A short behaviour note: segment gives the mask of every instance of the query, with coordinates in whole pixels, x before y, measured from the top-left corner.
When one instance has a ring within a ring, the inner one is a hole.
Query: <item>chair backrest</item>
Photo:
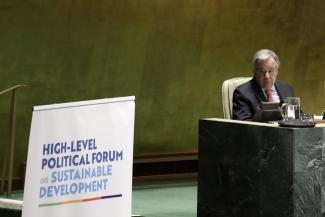
[[[222,85],[222,96],[223,110],[224,118],[227,119],[232,119],[232,105],[233,93],[236,88],[240,85],[252,79],[251,77],[237,77],[235,78],[229,79],[224,81]]]

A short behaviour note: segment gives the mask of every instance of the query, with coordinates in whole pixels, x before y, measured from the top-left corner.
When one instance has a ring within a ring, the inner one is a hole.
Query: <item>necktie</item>
[[[269,102],[273,102],[272,93],[272,89],[268,89],[266,90],[267,100]]]

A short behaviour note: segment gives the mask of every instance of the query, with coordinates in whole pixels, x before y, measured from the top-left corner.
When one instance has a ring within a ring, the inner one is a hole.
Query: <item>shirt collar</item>
[[[272,92],[275,92],[276,90],[274,84],[271,89],[272,89]],[[263,93],[266,91],[266,90],[267,89],[261,88],[263,91]]]

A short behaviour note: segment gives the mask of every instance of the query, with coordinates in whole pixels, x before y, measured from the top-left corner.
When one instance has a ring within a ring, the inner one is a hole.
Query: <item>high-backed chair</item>
[[[229,79],[224,81],[222,85],[222,96],[223,110],[224,118],[227,119],[232,119],[232,105],[233,93],[236,88],[240,85],[252,79],[251,77],[237,77],[235,78]]]

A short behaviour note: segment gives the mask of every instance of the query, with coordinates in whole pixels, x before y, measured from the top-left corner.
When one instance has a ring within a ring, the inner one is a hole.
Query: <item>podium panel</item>
[[[201,119],[199,123],[199,172],[198,195],[198,217],[307,217],[324,216],[325,212],[324,190],[325,186],[324,164],[325,128],[320,127],[310,128],[284,128],[269,124],[219,119]]]

